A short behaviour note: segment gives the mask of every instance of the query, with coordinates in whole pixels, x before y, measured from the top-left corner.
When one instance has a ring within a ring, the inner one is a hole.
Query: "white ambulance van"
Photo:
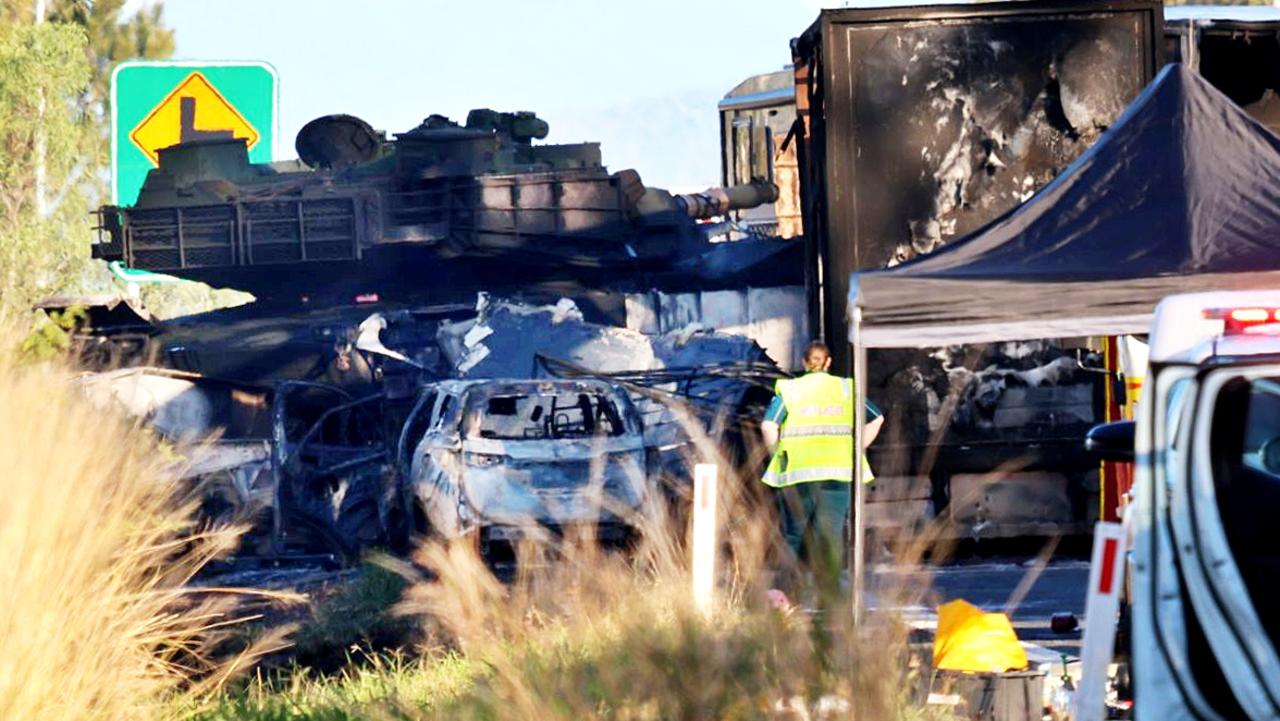
[[[1125,516],[1130,546],[1128,610],[1133,708],[1137,721],[1178,721],[1182,719],[1280,719],[1280,453],[1280,291],[1200,293],[1169,297],[1158,305],[1150,335],[1149,371],[1135,421],[1098,426],[1090,434],[1089,445],[1104,458],[1135,461],[1134,496]]]

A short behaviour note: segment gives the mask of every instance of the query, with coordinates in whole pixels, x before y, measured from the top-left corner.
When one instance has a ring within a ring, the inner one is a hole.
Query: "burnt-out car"
[[[579,527],[591,527],[602,541],[626,538],[648,494],[646,451],[641,418],[626,393],[610,383],[591,380],[466,380],[433,383],[423,387],[401,435],[399,451],[421,531],[445,538],[473,537],[481,546]]]
[[[199,519],[205,523],[243,526],[237,557],[329,556],[344,562],[355,562],[369,546],[402,547],[408,526],[398,479],[387,460],[398,426],[383,393],[356,398],[340,387],[316,382],[290,381],[269,385],[231,381],[163,368],[141,367],[81,375],[74,384],[92,403],[104,408],[116,407],[149,427],[172,450],[174,480],[200,500]]]

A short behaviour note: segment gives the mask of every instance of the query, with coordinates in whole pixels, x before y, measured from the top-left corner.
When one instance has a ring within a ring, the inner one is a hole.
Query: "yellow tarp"
[[[1002,613],[989,613],[963,600],[955,600],[938,607],[938,623],[933,652],[933,666],[939,669],[972,672],[1000,672],[1023,669],[1028,666],[1027,656],[1017,638],[1008,616]]]

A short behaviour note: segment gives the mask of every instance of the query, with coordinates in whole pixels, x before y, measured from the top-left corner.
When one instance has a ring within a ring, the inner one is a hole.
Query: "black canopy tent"
[[[889,269],[854,273],[850,285],[849,308],[855,382],[859,403],[866,397],[866,348],[919,348],[1012,340],[1145,333],[1158,300],[1173,293],[1214,289],[1280,288],[1280,140],[1196,74],[1178,65],[1167,66],[1102,137],[1051,183],[1026,202],[978,230],[930,254]],[[855,616],[861,613],[863,495],[860,464],[856,464],[853,570]],[[855,427],[856,447],[862,447],[863,425],[860,413]]]

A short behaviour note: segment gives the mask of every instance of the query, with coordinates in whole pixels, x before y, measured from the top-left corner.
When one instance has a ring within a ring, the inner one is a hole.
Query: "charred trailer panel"
[[[1273,132],[1280,133],[1280,35],[1280,7],[1237,7],[1182,6],[1165,9],[1165,59],[1169,62],[1180,62],[1197,72]]]
[[[1162,51],[1162,5],[1154,0],[1126,0],[1115,2],[1013,2],[825,11],[793,44],[797,111],[804,129],[799,147],[810,320],[833,349],[837,368],[851,368],[846,315],[849,276],[853,271],[888,267],[935,250],[998,217],[1028,199],[1087,149],[1155,76]],[[1080,438],[1101,410],[1105,376],[1087,369],[1096,359],[1059,341],[916,351],[872,351],[869,361],[868,394],[888,413],[888,423],[871,455],[879,478],[933,476],[933,510],[960,508],[950,477],[1009,468],[1028,475],[1042,468],[1070,481],[1051,490],[1053,511],[1018,520],[1024,525],[1086,518],[1093,465],[1077,451]]]
[[[793,43],[800,111],[808,126],[801,155],[804,220],[815,263],[822,265],[821,326],[833,346],[844,349],[847,278],[852,271],[890,266],[931,251],[1003,214],[1045,185],[1092,143],[1155,75],[1161,46],[1162,6],[1154,0],[1129,0],[1117,2],[1019,2],[823,11],[815,23]]]

